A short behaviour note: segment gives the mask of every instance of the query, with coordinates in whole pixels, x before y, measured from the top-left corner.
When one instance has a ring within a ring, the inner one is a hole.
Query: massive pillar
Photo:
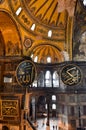
[[[47,104],[47,120],[46,125],[49,126],[50,114],[50,110],[49,106],[50,102],[50,97],[49,99],[50,96],[48,94],[46,98],[47,102],[46,100]]]

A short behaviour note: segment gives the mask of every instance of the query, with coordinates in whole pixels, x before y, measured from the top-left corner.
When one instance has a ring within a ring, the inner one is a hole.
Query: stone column
[[[48,94],[47,96],[46,99],[47,97],[46,103],[47,101],[47,120],[46,125],[49,126],[50,114],[49,103],[50,105],[50,96]]]
[[[32,119],[35,123],[35,117],[36,109],[35,106],[36,108],[35,103],[35,97],[33,97],[32,100]]]
[[[25,113],[25,117],[28,118],[30,110],[30,99],[31,93],[28,93],[26,88],[25,99],[24,109]]]

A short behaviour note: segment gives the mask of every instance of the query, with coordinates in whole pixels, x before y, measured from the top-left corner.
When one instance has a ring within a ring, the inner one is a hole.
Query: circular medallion
[[[32,44],[31,41],[31,39],[27,38],[24,40],[24,45],[26,48],[30,48]]]
[[[61,73],[61,79],[65,85],[67,85],[71,86],[76,85],[81,82],[81,75],[82,77],[81,71],[79,67],[73,64],[68,64],[70,65],[66,65],[66,66],[62,68]]]
[[[20,85],[24,87],[27,87],[28,86],[34,81],[36,72],[36,68],[33,62],[29,60],[24,60],[26,61],[22,61],[18,66],[16,70],[16,78],[19,84]]]

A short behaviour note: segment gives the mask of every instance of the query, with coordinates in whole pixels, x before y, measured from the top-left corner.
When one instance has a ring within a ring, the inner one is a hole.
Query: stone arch
[[[3,47],[4,49],[1,51],[3,51],[3,55],[8,56],[21,56],[22,54],[22,48],[23,48],[22,46],[20,33],[17,25],[15,21],[8,12],[0,10],[0,33],[1,31],[0,37],[2,37]],[[1,43],[1,39],[0,41]],[[4,51],[5,50],[5,53]]]
[[[8,130],[10,129],[6,126],[2,126],[2,130]]]

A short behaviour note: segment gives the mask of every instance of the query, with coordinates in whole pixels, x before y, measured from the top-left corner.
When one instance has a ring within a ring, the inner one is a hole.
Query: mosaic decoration
[[[31,39],[27,38],[25,38],[24,43],[25,48],[27,51],[29,47],[30,48],[32,46],[32,42]]]
[[[73,16],[74,14],[74,12],[76,0],[71,0],[73,1],[69,0],[61,0],[63,1],[59,0],[58,1],[58,7],[57,8],[58,12],[63,12],[61,11],[67,10],[67,11],[69,15],[69,16]]]
[[[7,44],[7,55],[18,55],[22,52],[21,51],[19,47],[19,43],[18,42],[14,43],[11,42],[13,41],[8,41]]]
[[[65,32],[66,22],[67,16],[65,11],[64,11],[60,13],[59,14],[57,10],[58,4],[58,0],[56,1],[51,0],[47,1],[44,0],[40,2],[39,0],[38,1],[30,0],[12,0],[14,1],[9,0],[9,5],[12,12],[14,16],[19,23],[26,31],[33,35],[34,34],[39,36],[39,35],[43,37],[44,38],[48,38],[47,35],[48,31],[51,29],[53,30],[53,34],[51,38],[52,39],[56,39],[64,41],[65,37]],[[37,31],[31,31],[31,27],[34,23],[36,27],[35,30]]]
[[[11,117],[18,116],[19,108],[18,104],[18,100],[2,100],[1,103],[1,115],[4,116]]]

